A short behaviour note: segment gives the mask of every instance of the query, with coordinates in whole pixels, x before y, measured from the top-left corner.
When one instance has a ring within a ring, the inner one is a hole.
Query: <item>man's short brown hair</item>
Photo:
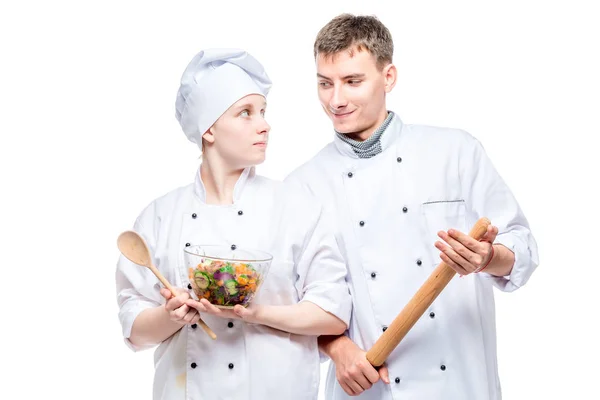
[[[387,64],[392,62],[393,52],[393,42],[392,37],[389,31],[377,17],[373,16],[357,16],[350,14],[341,14],[333,19],[320,30],[316,38],[314,45],[314,53],[315,59],[319,53],[326,56],[332,56],[344,50],[348,50],[351,52],[356,47],[359,51],[366,50],[376,57],[378,67],[381,68]]]

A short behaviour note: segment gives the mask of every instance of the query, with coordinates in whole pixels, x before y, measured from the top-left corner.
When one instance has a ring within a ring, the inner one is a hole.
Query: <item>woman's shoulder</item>
[[[144,219],[144,217],[154,217],[162,215],[162,214],[171,212],[176,205],[183,200],[184,201],[193,195],[193,184],[188,184],[183,186],[178,187],[160,195],[148,203],[143,209],[138,218]]]

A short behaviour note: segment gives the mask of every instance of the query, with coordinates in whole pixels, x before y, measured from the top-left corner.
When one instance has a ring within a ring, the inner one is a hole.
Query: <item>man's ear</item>
[[[385,92],[388,93],[394,88],[397,81],[397,70],[394,64],[391,63],[384,67],[383,71],[382,71],[384,76],[385,82]]]

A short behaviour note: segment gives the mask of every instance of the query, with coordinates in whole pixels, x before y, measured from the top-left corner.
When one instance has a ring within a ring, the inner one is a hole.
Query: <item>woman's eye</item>
[[[243,110],[240,114],[240,116],[249,116],[250,114],[248,110]]]

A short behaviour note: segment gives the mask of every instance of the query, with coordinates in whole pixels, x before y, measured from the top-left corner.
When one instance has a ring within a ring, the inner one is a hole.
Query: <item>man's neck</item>
[[[236,183],[243,172],[243,169],[237,169],[226,166],[222,159],[218,159],[218,157],[206,157],[205,153],[200,170],[200,174],[206,193],[206,204],[224,205],[233,204],[233,196]]]

